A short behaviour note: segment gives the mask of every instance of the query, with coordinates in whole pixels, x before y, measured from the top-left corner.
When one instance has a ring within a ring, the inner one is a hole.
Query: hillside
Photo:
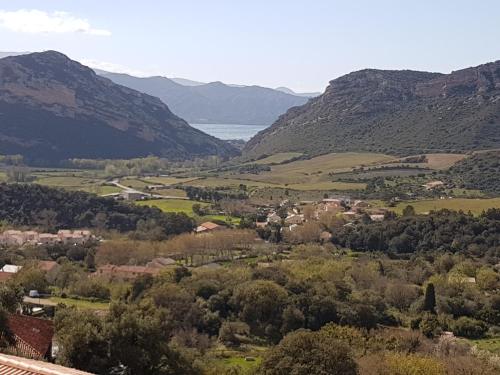
[[[449,174],[452,180],[461,188],[479,190],[496,195],[500,194],[500,151],[491,151],[489,152],[482,152],[474,154],[472,157],[462,160],[450,168]]]
[[[292,107],[306,103],[308,98],[258,86],[241,86],[227,85],[221,82],[214,82],[206,84],[192,85],[186,85],[178,83],[171,79],[164,77],[156,77],[140,78],[124,74],[113,73],[98,71],[102,75],[121,85],[158,97],[165,103],[167,103],[172,112],[191,123],[217,123],[224,124],[265,125],[273,123],[278,117]]]
[[[213,155],[234,155],[238,151],[228,144],[191,127],[182,119],[174,115],[165,104],[156,98],[116,84],[95,74],[92,70],[57,52],[49,51],[4,58],[0,60],[0,154],[21,154],[30,162],[38,164],[51,164],[69,158],[127,158],[154,155],[174,158]]]
[[[249,141],[243,152],[249,158],[280,152],[301,152],[313,155],[341,151],[368,151],[406,155],[432,152],[455,151],[496,148],[500,147],[500,61],[445,74],[410,71],[390,71],[369,69],[351,73],[331,81],[324,94],[311,100],[305,105],[291,109],[269,128],[262,131]]]

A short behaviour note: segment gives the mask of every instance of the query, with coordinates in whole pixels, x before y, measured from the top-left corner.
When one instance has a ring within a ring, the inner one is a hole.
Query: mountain
[[[171,78],[172,82],[173,80],[174,82],[184,86],[198,86],[206,84],[206,83],[195,81],[183,78]]]
[[[322,94],[320,92],[304,93],[297,93],[290,89],[286,87],[279,87],[274,90],[280,91],[291,95],[292,95],[310,98],[318,96]]]
[[[331,81],[324,94],[311,100],[303,106],[293,108],[283,115],[270,127],[260,132],[247,143],[242,153],[250,158],[280,152],[301,152],[313,155],[342,151],[372,151],[405,155],[427,152],[440,152],[500,148],[500,61],[465,69],[446,74],[419,72],[406,70],[395,71],[368,69],[351,73]]]
[[[282,114],[292,107],[306,103],[308,98],[292,95],[271,89],[257,86],[246,86],[228,85],[221,82],[215,82],[204,84],[187,86],[165,77],[157,77],[139,78],[124,74],[106,72],[104,76],[119,84],[157,97],[167,104],[174,113],[192,123],[211,123],[230,124],[263,125],[271,124]]]
[[[0,60],[0,154],[22,154],[33,163],[42,164],[52,163],[69,158],[125,158],[155,155],[173,158],[186,158],[216,154],[221,155],[233,155],[238,152],[234,147],[191,127],[182,119],[174,115],[164,103],[156,98],[116,84],[110,80],[99,76],[92,70],[58,52],[50,51],[25,55],[6,57]]]

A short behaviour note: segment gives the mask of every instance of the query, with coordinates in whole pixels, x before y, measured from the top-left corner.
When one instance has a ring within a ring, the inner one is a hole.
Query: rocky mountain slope
[[[273,123],[282,114],[292,107],[306,103],[308,98],[258,86],[241,86],[229,85],[219,82],[195,85],[184,85],[165,77],[154,77],[140,78],[124,74],[104,72],[100,71],[98,73],[121,85],[158,97],[168,105],[172,112],[192,123],[218,123],[222,124],[267,125]]]
[[[91,69],[71,60],[61,53],[50,51],[0,59],[0,154],[22,154],[33,163],[46,164],[69,158],[125,158],[155,155],[175,158],[211,155],[233,155],[238,151],[232,146],[191,127],[182,119],[173,114],[165,104],[159,99],[116,84],[110,80],[97,75]]]
[[[250,158],[272,153],[293,151],[307,153],[312,155],[340,151],[372,151],[405,155],[425,152],[458,151],[496,148],[500,147],[500,61],[465,69],[446,74],[408,71],[390,71],[369,69],[351,73],[331,81],[324,94],[299,107],[292,108],[270,127],[262,131],[247,143],[243,153]]]

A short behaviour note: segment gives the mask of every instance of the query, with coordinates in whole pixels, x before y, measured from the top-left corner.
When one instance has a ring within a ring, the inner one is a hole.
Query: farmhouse
[[[214,231],[224,229],[224,227],[212,222],[205,222],[201,224],[195,229],[196,234],[197,233],[209,232]]]
[[[436,189],[436,188],[444,186],[444,182],[442,181],[437,180],[435,181],[431,181],[423,185],[422,186],[426,188],[428,190]]]

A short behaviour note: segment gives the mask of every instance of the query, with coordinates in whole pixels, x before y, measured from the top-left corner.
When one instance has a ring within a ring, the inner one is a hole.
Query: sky
[[[500,1],[496,0],[398,0],[359,1],[311,0],[183,0],[100,1],[48,0],[42,1],[0,0],[0,51],[31,51],[56,50],[93,67],[141,76],[160,75],[171,77],[181,77],[204,82],[221,81],[227,83],[273,87],[286,86],[298,92],[323,91],[330,80],[353,71],[365,68],[406,69],[447,72],[500,59]]]

